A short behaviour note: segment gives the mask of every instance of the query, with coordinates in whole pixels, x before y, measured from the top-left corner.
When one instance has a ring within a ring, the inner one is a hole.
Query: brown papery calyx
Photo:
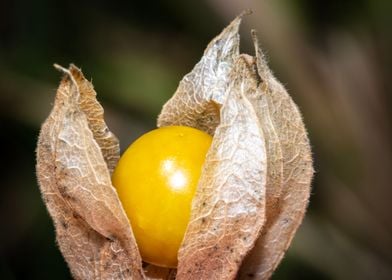
[[[239,53],[239,26],[243,15],[235,19],[208,45],[201,59],[190,73],[182,79],[176,92],[164,106],[158,118],[158,126],[183,125],[194,127],[213,135],[213,141],[206,158],[191,209],[191,218],[179,253],[177,271],[143,264],[130,225],[110,179],[110,175],[119,158],[119,144],[117,139],[109,130],[104,121],[103,109],[96,99],[96,94],[91,83],[85,79],[81,71],[72,65],[67,69],[55,66],[65,74],[60,84],[52,111],[42,126],[37,148],[37,176],[44,201],[55,224],[57,241],[74,279],[269,279],[280,262],[303,218],[308,202],[313,171],[309,141],[299,110],[283,86],[274,77],[259,46],[255,31],[252,32],[256,56],[251,56]]]

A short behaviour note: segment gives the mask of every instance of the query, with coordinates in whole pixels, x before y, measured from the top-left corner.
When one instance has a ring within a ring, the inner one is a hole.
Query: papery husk
[[[261,94],[270,108],[269,115],[279,141],[283,158],[283,184],[278,201],[275,200],[261,235],[256,244],[243,263],[239,275],[239,279],[269,279],[282,259],[303,219],[307,207],[310,194],[310,186],[314,171],[309,140],[305,126],[298,108],[284,87],[273,75],[266,62],[265,57],[259,45],[255,30],[252,34],[256,52],[256,69],[261,81],[257,94]],[[271,199],[276,198],[273,194]]]
[[[75,279],[235,279],[269,279],[280,262],[303,218],[308,202],[313,171],[309,140],[299,110],[285,89],[273,75],[259,46],[255,32],[252,33],[256,52],[256,57],[239,53],[239,27],[243,14],[231,22],[207,47],[201,59],[190,73],[183,78],[175,94],[164,106],[158,120],[158,126],[177,125],[186,125],[202,130],[214,137],[205,161],[191,208],[191,217],[179,252],[177,270],[148,265],[143,268],[141,258],[128,220],[109,177],[119,159],[119,145],[117,139],[108,129],[103,118],[103,109],[96,99],[96,94],[91,83],[86,80],[80,70],[72,65],[67,69],[57,66],[65,75],[57,92],[54,107],[41,129],[37,150],[37,174],[43,198],[55,225],[58,245]]]
[[[200,61],[191,72],[185,76],[175,94],[164,106],[158,120],[158,125],[188,125],[205,131],[214,136],[214,142],[219,142],[220,134],[216,136],[219,126],[228,127],[227,123],[222,121],[227,109],[223,104],[232,102],[235,97],[234,91],[243,90],[241,101],[234,101],[239,107],[241,102],[250,103],[257,118],[253,121],[259,125],[261,138],[266,152],[265,183],[258,183],[248,188],[249,192],[255,187],[265,192],[265,209],[259,206],[259,218],[264,221],[261,230],[259,223],[254,223],[253,230],[255,234],[250,241],[252,245],[246,251],[247,256],[242,263],[243,252],[235,254],[237,263],[233,266],[232,255],[224,253],[224,248],[218,247],[221,251],[213,254],[222,256],[220,261],[208,259],[213,255],[201,249],[202,245],[196,246],[192,240],[197,240],[201,243],[207,240],[204,236],[215,228],[225,226],[224,216],[206,228],[199,224],[199,232],[194,224],[206,213],[212,214],[216,207],[214,203],[205,208],[199,205],[206,200],[216,200],[223,194],[206,191],[214,187],[213,176],[209,174],[209,156],[218,167],[222,162],[211,156],[214,145],[207,157],[192,206],[191,220],[179,254],[179,262],[178,277],[186,279],[187,275],[200,275],[209,279],[231,279],[235,277],[233,271],[240,269],[238,279],[269,279],[280,262],[303,218],[308,202],[313,171],[309,140],[299,110],[285,89],[274,77],[259,46],[255,32],[252,33],[255,44],[256,57],[239,54],[238,28],[241,17],[238,17],[219,35],[210,43]],[[215,239],[221,241],[240,228],[233,225],[232,229],[224,229]],[[204,129],[206,108],[216,108],[215,114],[209,114],[210,128]],[[249,150],[254,149],[254,154],[263,160],[263,153],[257,153],[259,145],[250,143]],[[216,88],[212,82],[206,87],[203,82],[193,83],[190,77],[197,81],[218,81]],[[238,136],[234,133],[224,140],[235,143],[234,139]],[[246,74],[235,73],[238,68],[247,68]],[[240,79],[237,83],[237,87],[229,86],[233,79]],[[233,243],[242,244],[239,238],[231,237]],[[232,50],[229,56],[219,56],[227,50]],[[241,167],[232,162],[231,169],[241,169]],[[190,112],[184,119],[178,112]],[[245,110],[251,120],[254,115]],[[217,175],[224,176],[223,172],[216,171]],[[245,194],[246,190],[238,193],[238,195]],[[215,42],[225,42],[220,46]],[[204,265],[199,263],[204,257]],[[234,118],[227,122],[233,124]],[[208,177],[207,181],[203,176]]]
[[[179,252],[179,261],[177,279],[222,279],[234,279],[240,264],[248,251],[253,247],[256,240],[264,223],[266,170],[267,164],[264,135],[252,106],[245,96],[254,90],[255,83],[251,80],[244,79],[249,73],[248,65],[243,57],[239,56],[229,76],[230,82],[227,89],[228,95],[221,109],[221,121],[215,132],[211,146],[206,158],[193,202],[191,216],[183,242]]]
[[[191,72],[184,76],[172,98],[164,105],[157,121],[158,126],[181,125],[193,127],[204,131],[213,135],[220,122],[220,108],[226,98],[226,89],[229,83],[229,75],[235,61],[239,54],[239,36],[238,32],[242,17],[242,15],[233,20],[222,32],[209,43],[201,59],[195,66]]]
[[[144,279],[141,260],[129,222],[118,198],[117,194],[111,183],[110,172],[119,156],[118,140],[108,129],[103,119],[103,110],[100,104],[95,100],[95,92],[92,86],[75,66],[71,65],[68,70],[57,66],[65,75],[58,89],[52,111],[42,126],[37,147],[37,175],[43,199],[52,218],[55,226],[57,243],[75,279]]]

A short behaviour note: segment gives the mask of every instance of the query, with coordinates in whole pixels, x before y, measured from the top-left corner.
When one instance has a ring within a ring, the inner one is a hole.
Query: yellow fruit
[[[121,158],[112,176],[112,180],[130,222],[143,260],[156,265],[166,267],[176,267],[178,250],[183,238],[189,220],[191,204],[197,185],[206,154],[213,138],[205,133],[193,128],[182,126],[169,126],[153,130],[145,134],[131,144]]]

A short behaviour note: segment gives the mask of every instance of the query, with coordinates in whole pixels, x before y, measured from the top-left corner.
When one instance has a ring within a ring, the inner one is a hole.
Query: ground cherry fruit
[[[122,156],[112,176],[113,184],[117,190],[121,202],[129,219],[143,260],[149,263],[165,267],[176,267],[178,250],[180,246],[189,220],[191,204],[197,185],[206,154],[213,138],[206,133],[193,128],[182,126],[169,126],[156,129],[145,134],[132,143]]]

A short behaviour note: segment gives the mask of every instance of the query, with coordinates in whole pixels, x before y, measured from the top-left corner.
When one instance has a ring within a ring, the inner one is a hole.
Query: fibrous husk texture
[[[240,15],[209,44],[202,58],[190,73],[184,77],[174,95],[164,106],[158,120],[158,126],[183,125],[194,127],[213,135],[213,140],[205,161],[191,209],[191,218],[179,254],[177,271],[148,265],[144,267],[128,220],[109,177],[119,158],[119,143],[104,122],[103,109],[96,99],[96,94],[91,83],[85,79],[80,70],[72,65],[67,69],[57,66],[64,74],[51,112],[41,129],[37,150],[37,175],[43,198],[55,225],[58,245],[75,279],[269,279],[281,260],[303,218],[308,202],[313,171],[309,141],[299,110],[285,89],[272,74],[257,41],[256,34],[252,32],[255,48],[255,57],[239,53],[239,36],[238,31],[241,20]]]

